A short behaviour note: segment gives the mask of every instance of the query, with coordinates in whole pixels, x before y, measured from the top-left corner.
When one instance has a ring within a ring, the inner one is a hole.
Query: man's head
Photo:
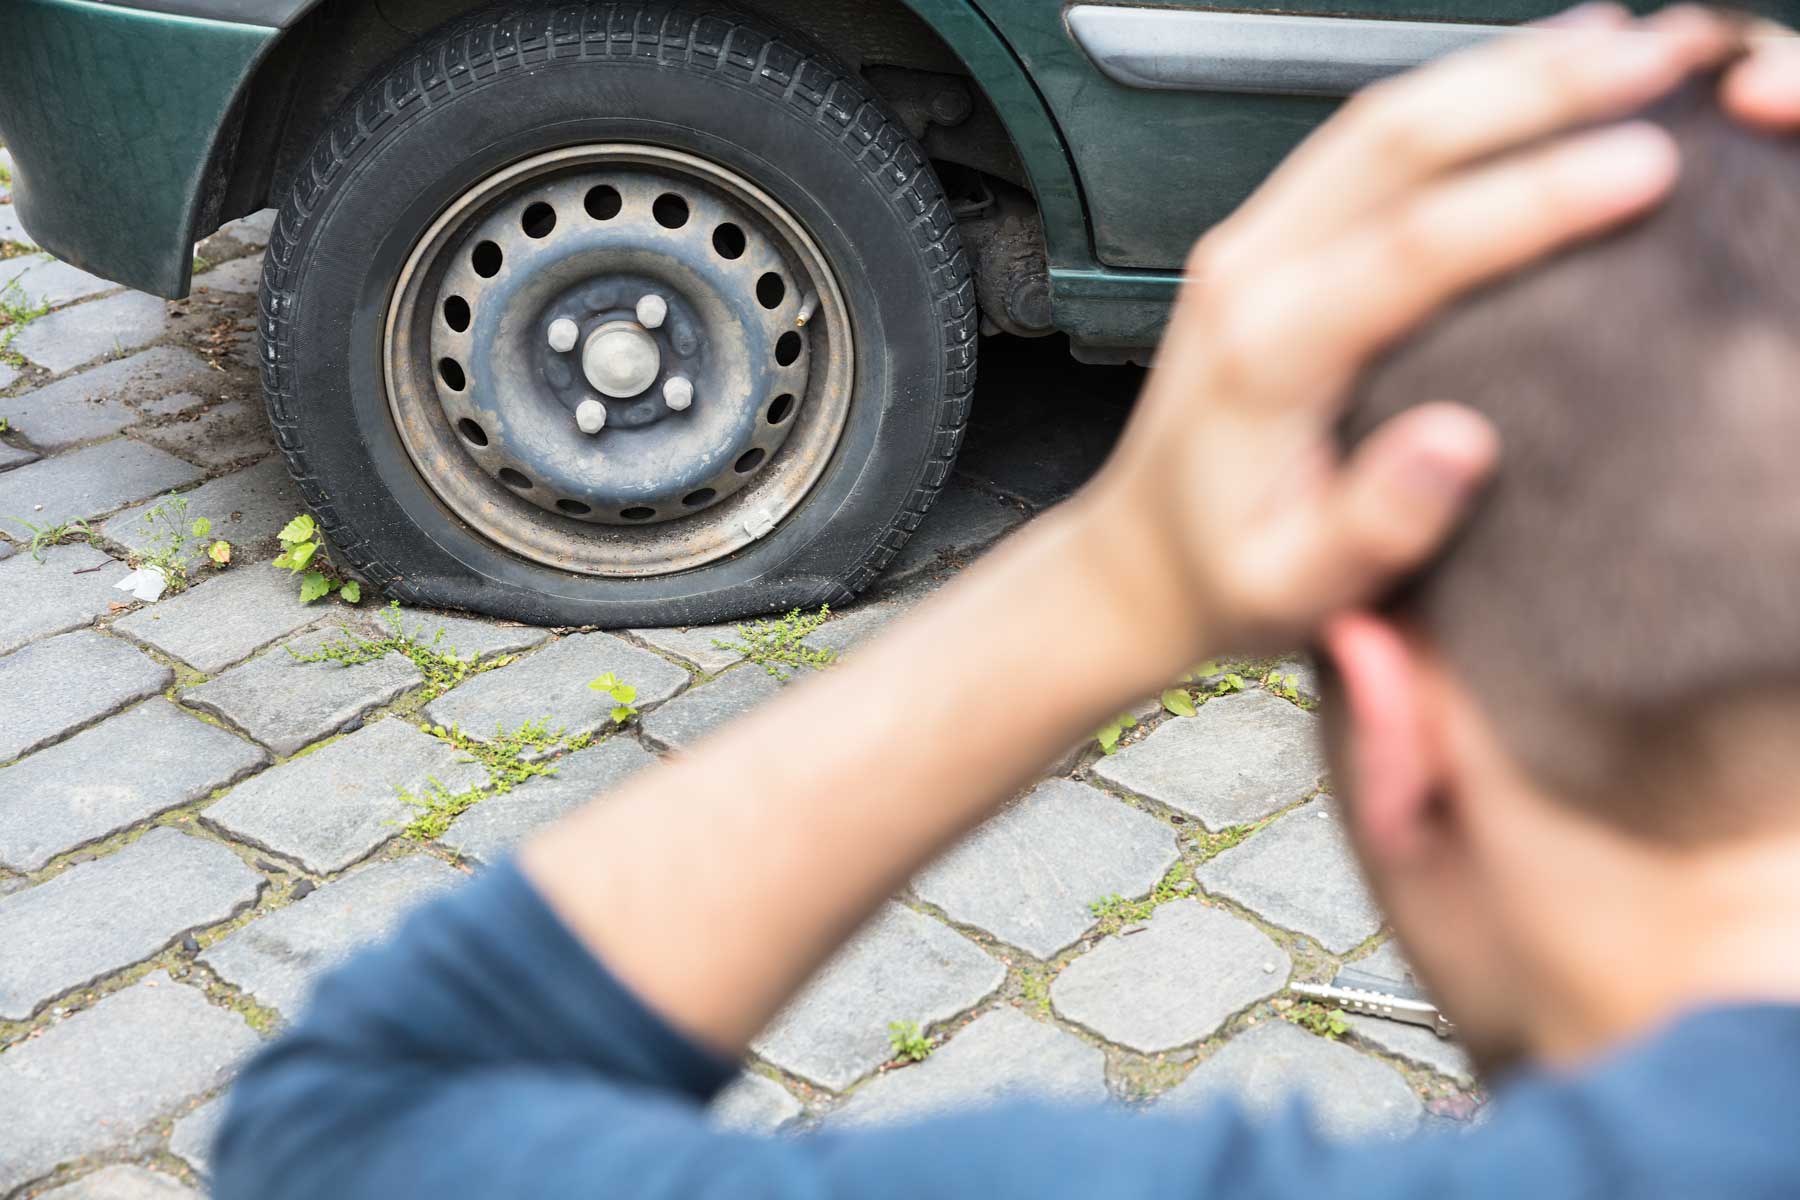
[[[1677,134],[1683,173],[1672,199],[1646,220],[1504,280],[1455,306],[1365,374],[1345,427],[1351,442],[1408,405],[1445,399],[1478,408],[1499,428],[1503,450],[1499,473],[1463,531],[1435,564],[1394,597],[1378,621],[1342,622],[1325,645],[1341,686],[1334,731],[1360,852],[1421,968],[1471,1026],[1477,1048],[1496,1060],[1519,1050],[1524,959],[1546,950],[1534,940],[1554,906],[1607,905],[1607,873],[1625,862],[1684,861],[1711,848],[1800,830],[1800,145],[1750,132],[1719,114],[1707,87],[1692,86],[1650,114]],[[1593,879],[1578,895],[1526,898],[1513,891],[1583,876]]]

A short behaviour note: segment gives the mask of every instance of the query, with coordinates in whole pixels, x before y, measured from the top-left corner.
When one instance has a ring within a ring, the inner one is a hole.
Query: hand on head
[[[1245,649],[1284,648],[1305,640],[1329,614],[1362,604],[1434,553],[1495,463],[1500,447],[1484,419],[1451,403],[1424,404],[1396,418],[1342,462],[1331,437],[1348,386],[1370,358],[1452,297],[1633,217],[1665,196],[1679,170],[1675,146],[1661,128],[1623,119],[1697,71],[1715,68],[1743,50],[1743,26],[1697,8],[1675,7],[1638,21],[1613,5],[1591,5],[1551,20],[1554,36],[1513,38],[1464,52],[1364,90],[1301,146],[1244,206],[1197,244],[1153,374],[1117,452],[1088,498],[1141,541],[1140,608],[1178,643],[1202,625],[1216,642]],[[1800,124],[1800,53],[1771,38],[1726,73],[1724,94],[1733,112],[1762,124]]]

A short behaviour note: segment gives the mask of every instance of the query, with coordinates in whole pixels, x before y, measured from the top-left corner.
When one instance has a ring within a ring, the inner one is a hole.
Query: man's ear
[[[1393,625],[1362,612],[1335,617],[1322,632],[1321,649],[1329,656],[1339,687],[1340,768],[1351,776],[1342,783],[1351,802],[1344,807],[1364,855],[1398,864],[1415,856],[1422,847],[1428,806],[1437,783],[1431,741],[1425,727],[1421,678],[1416,654]]]

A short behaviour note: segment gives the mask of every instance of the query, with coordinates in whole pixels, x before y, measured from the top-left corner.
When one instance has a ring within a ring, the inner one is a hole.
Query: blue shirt
[[[1700,1011],[1576,1074],[1517,1077],[1482,1127],[1392,1143],[1341,1145],[1320,1140],[1297,1109],[1272,1124],[1256,1124],[1230,1104],[1182,1116],[1016,1104],[894,1127],[769,1138],[720,1130],[708,1122],[702,1106],[734,1076],[734,1067],[684,1038],[630,993],[580,945],[514,867],[505,865],[414,914],[388,944],[363,953],[323,981],[301,1021],[248,1064],[236,1086],[214,1150],[215,1200],[492,1200],[525,1196],[550,1200],[780,1200],[1214,1198],[1241,1200],[1418,1200],[1629,1198],[1737,1200],[1800,1196],[1800,1007],[1756,1004]]]

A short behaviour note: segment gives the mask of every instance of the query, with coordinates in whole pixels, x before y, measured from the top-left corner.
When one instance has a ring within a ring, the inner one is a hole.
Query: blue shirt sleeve
[[[1676,1166],[1653,1170],[1644,1156],[1642,1101],[1660,1089],[1639,1076],[1589,1089],[1551,1084],[1476,1135],[1435,1135],[1402,1145],[1340,1146],[1320,1141],[1297,1111],[1255,1126],[1230,1105],[1183,1117],[1017,1105],[946,1116],[913,1125],[772,1138],[725,1131],[708,1122],[703,1106],[735,1073],[735,1067],[687,1040],[635,997],[583,948],[512,865],[505,865],[414,914],[388,944],[364,952],[322,982],[301,1021],[247,1064],[236,1085],[214,1149],[214,1200],[492,1200],[530,1197],[545,1200],[778,1200],[1216,1198],[1239,1200],[1431,1200],[1496,1197],[1768,1195],[1741,1177],[1726,1191],[1692,1191],[1694,1172],[1714,1156],[1684,1150],[1683,1142],[1709,1138],[1706,1105],[1663,1117],[1652,1155]],[[1750,1041],[1766,1057],[1768,1037]]]

